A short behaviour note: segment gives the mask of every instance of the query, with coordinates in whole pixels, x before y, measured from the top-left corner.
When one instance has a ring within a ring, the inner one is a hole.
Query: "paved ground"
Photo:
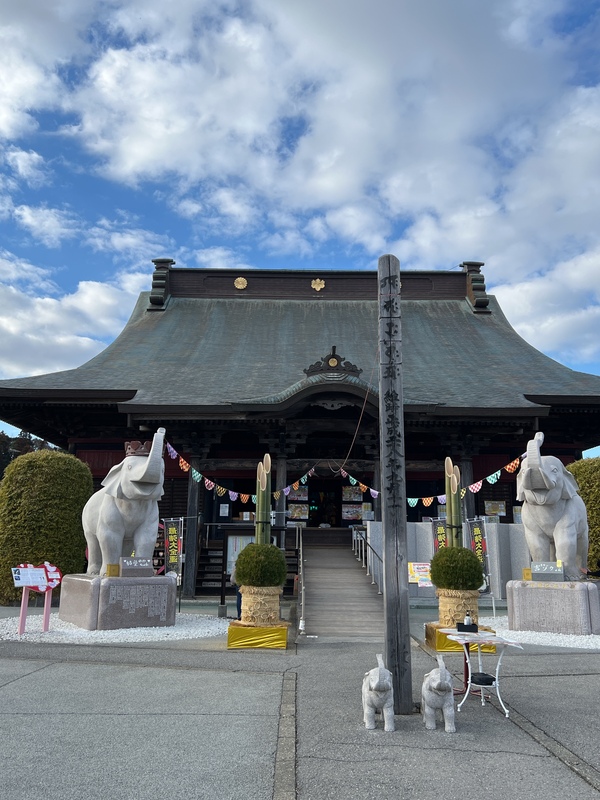
[[[425,731],[419,713],[396,717],[396,732],[366,731],[362,723],[361,686],[363,673],[375,665],[375,654],[383,649],[379,630],[345,634],[341,628],[313,634],[309,626],[285,651],[227,651],[225,638],[132,645],[42,645],[0,641],[0,736],[3,760],[0,800],[127,798],[149,800],[159,797],[217,800],[346,800],[357,797],[366,800],[416,800],[543,797],[547,800],[575,796],[580,800],[597,798],[600,787],[600,717],[598,713],[600,651],[532,647],[508,652],[503,663],[502,691],[511,713],[507,720],[493,699],[482,708],[478,698],[470,697],[457,718],[457,734]],[[436,663],[420,643],[424,621],[436,618],[436,608],[411,608],[413,701],[419,703],[422,677]],[[217,613],[217,599],[183,604],[184,612]],[[445,656],[459,686],[462,680],[462,655]],[[2,609],[0,615],[18,614],[18,609]],[[290,614],[290,603],[284,603],[284,615]]]

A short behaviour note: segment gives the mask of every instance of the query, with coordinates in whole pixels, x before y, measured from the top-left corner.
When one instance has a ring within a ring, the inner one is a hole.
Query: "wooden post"
[[[402,341],[401,335],[400,280],[399,260],[394,255],[384,255],[378,261],[379,311],[379,410],[383,544],[385,649],[386,667],[393,673],[394,713],[408,714],[413,712],[409,618],[409,596],[406,509],[405,460],[403,410]]]
[[[185,562],[183,569],[182,591],[183,597],[194,597],[196,593],[197,566],[199,551],[198,543],[199,523],[200,483],[194,479],[192,469],[200,472],[201,463],[199,457],[192,457],[188,480],[188,494],[186,527],[184,544]]]

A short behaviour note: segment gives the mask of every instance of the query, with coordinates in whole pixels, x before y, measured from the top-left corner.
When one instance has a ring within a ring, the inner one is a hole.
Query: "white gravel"
[[[187,640],[221,636],[227,633],[229,622],[226,618],[182,613],[177,613],[175,627],[145,627],[104,631],[88,631],[58,619],[58,613],[51,613],[48,632],[42,632],[43,615],[28,615],[26,622],[26,629],[21,637],[18,633],[18,616],[0,620],[0,640],[7,640],[37,643],[68,644],[111,644],[176,640]]]
[[[87,631],[72,624],[60,620],[57,613],[52,613],[50,617],[49,630],[42,633],[43,615],[31,615],[27,617],[25,634],[18,636],[18,616],[0,619],[0,641],[19,641],[35,643],[70,644],[109,644],[179,640],[189,640],[226,635],[229,623],[228,619],[204,615],[180,613],[176,614],[176,624],[172,627],[149,627],[125,629],[110,631]],[[479,617],[479,624],[488,626],[502,636],[524,644],[558,647],[600,650],[600,635],[590,635],[584,636],[527,631],[509,631],[507,615],[496,617]]]
[[[576,635],[529,631],[515,631],[508,629],[508,616],[484,617],[479,616],[479,625],[487,626],[493,629],[499,635],[523,644],[559,647],[589,649],[600,649],[600,635]]]

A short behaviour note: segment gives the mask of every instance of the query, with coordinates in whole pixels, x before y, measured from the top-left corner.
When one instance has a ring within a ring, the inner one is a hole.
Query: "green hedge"
[[[92,476],[88,466],[72,455],[52,450],[41,450],[20,456],[10,463],[0,484],[0,605],[21,599],[21,590],[14,587],[10,568],[29,562],[36,566],[48,561],[59,568],[63,574],[82,572],[85,564],[85,542],[81,520],[82,509],[93,492]]]
[[[236,563],[236,581],[237,585],[258,586],[280,586],[284,584],[287,576],[287,567],[284,553],[277,546],[270,544],[260,544],[250,543],[239,553]]]
[[[598,458],[584,459],[568,464],[567,469],[573,474],[579,485],[579,492],[586,506],[589,526],[589,538],[588,567],[595,572],[598,568],[597,563],[600,558],[600,457]]]

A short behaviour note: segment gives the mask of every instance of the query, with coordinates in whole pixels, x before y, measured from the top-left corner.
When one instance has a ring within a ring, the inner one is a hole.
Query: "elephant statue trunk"
[[[136,557],[151,558],[156,544],[159,517],[158,502],[163,494],[164,470],[163,450],[166,429],[160,427],[153,437],[152,443],[135,441],[125,443],[125,457],[122,462],[112,467],[102,483],[103,488],[91,496],[82,513],[82,521],[88,548],[88,574],[106,575],[108,565],[118,564],[120,556],[130,556],[134,550]]]
[[[544,440],[544,434],[538,431],[533,440],[528,441],[526,454],[517,477],[517,500],[523,501],[522,516],[526,541],[533,561],[544,562],[559,560],[563,562],[565,576],[570,580],[581,580],[587,567],[588,541],[587,511],[579,494],[577,482],[557,457],[540,455],[540,447]]]

